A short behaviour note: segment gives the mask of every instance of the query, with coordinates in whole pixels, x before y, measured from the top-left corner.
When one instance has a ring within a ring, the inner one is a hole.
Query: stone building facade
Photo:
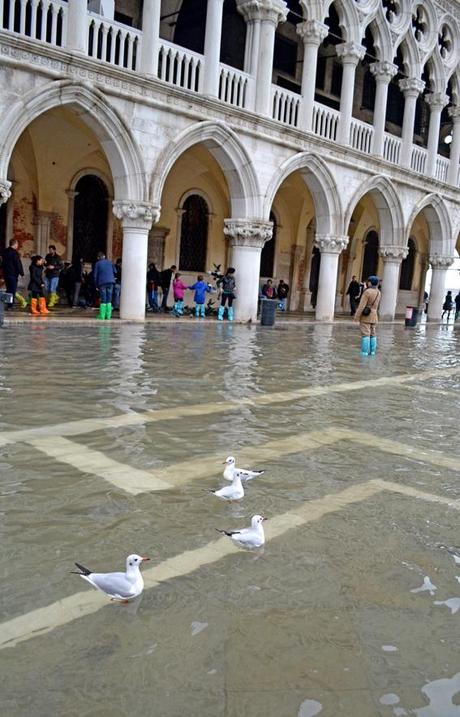
[[[454,0],[287,0],[27,0],[0,0],[0,245],[16,236],[25,256],[44,251],[51,241],[66,260],[79,255],[90,262],[99,248],[123,260],[121,317],[140,320],[144,318],[146,265],[150,259],[160,268],[175,263],[187,279],[217,264],[236,266],[239,290],[234,316],[244,322],[255,318],[259,283],[269,277],[286,280],[291,285],[290,309],[315,312],[317,320],[328,320],[347,308],[346,288],[353,274],[360,278],[376,272],[382,279],[382,315],[389,319],[408,305],[422,302],[427,267],[434,269],[428,319],[439,319],[448,268],[454,259],[460,228],[459,164],[460,156],[459,30],[460,8]]]

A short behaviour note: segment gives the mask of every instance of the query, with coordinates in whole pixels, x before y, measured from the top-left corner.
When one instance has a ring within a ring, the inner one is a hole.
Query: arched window
[[[408,253],[406,258],[402,261],[401,268],[399,290],[406,290],[411,291],[415,267],[416,245],[413,239],[409,238],[408,243]]]
[[[260,277],[269,278],[273,277],[274,271],[274,262],[276,243],[276,236],[277,230],[276,219],[272,211],[270,214],[270,219],[273,223],[273,231],[272,238],[264,244],[261,254]]]
[[[205,271],[207,248],[208,229],[209,219],[209,212],[207,203],[200,195],[192,194],[184,201],[181,228],[179,267],[180,271],[192,271],[201,272]]]
[[[204,49],[205,32],[206,22],[206,3],[201,0],[184,0],[181,4],[180,9],[175,19],[174,43],[203,55]]]
[[[318,247],[313,247],[310,269],[309,285],[309,289],[311,293],[311,307],[316,308],[318,288],[319,286],[319,278],[321,259],[321,253]]]
[[[80,178],[75,187],[76,194],[74,206],[73,235],[73,243],[72,260],[82,259],[86,262],[95,262],[99,251],[106,252],[108,216],[108,192],[105,183],[97,176],[88,174]]]
[[[377,274],[378,262],[378,255],[379,241],[377,232],[373,230],[370,230],[367,235],[365,241],[365,246],[362,271],[362,279],[365,280],[370,276]]]

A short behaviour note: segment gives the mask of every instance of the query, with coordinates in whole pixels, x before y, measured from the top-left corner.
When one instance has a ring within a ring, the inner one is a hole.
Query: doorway
[[[108,219],[108,191],[106,185],[98,176],[88,174],[82,177],[77,183],[75,188],[76,194],[74,205],[72,261],[82,259],[89,263],[95,263],[99,251],[106,252]]]

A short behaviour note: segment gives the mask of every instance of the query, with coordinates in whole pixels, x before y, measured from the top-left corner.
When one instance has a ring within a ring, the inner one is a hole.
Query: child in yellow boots
[[[46,304],[46,300],[44,296],[44,290],[43,269],[44,259],[40,255],[32,256],[32,262],[29,269],[30,275],[30,280],[28,288],[31,293],[31,315],[49,314]]]

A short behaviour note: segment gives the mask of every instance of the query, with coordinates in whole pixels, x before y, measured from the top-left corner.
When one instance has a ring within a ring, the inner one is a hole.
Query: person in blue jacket
[[[98,319],[111,319],[112,313],[112,298],[114,286],[116,279],[115,271],[113,263],[105,257],[104,252],[99,252],[97,256],[97,261],[94,267],[93,274],[93,278],[96,289],[99,291],[100,301],[100,305]]]
[[[205,318],[205,305],[206,293],[211,293],[212,289],[209,284],[204,281],[202,275],[198,275],[196,283],[187,288],[195,291],[194,299],[196,306],[195,311],[195,315],[198,319],[200,317]]]

